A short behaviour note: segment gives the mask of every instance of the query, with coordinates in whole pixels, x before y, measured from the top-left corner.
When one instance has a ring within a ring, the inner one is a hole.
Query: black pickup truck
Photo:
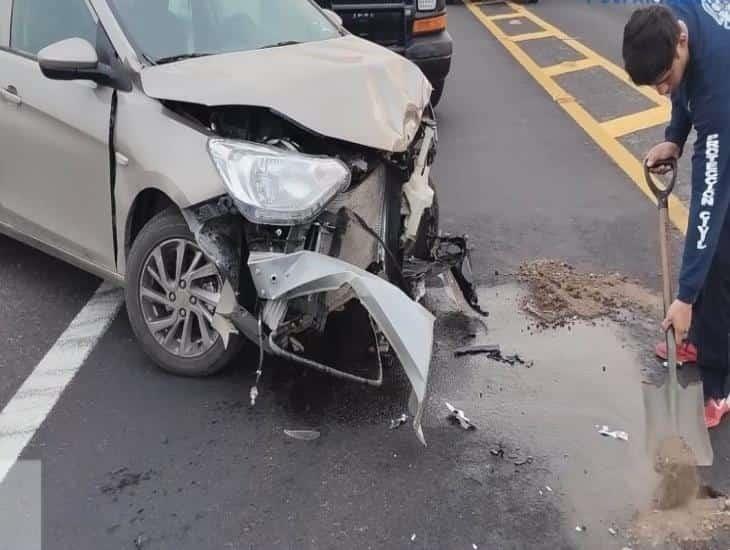
[[[435,106],[442,96],[447,76],[450,70],[453,45],[452,39],[446,28],[446,0],[316,0],[323,8],[330,9],[340,16],[346,29],[354,34],[382,45],[395,51],[416,63],[434,87],[432,102]]]

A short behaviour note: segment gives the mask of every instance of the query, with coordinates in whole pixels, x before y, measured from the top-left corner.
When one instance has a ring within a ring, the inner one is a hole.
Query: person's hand
[[[663,142],[653,147],[646,156],[645,161],[651,173],[653,173],[662,175],[667,173],[671,169],[665,164],[661,164],[662,161],[666,161],[672,159],[676,160],[679,159],[681,151],[680,147],[676,143],[670,142]]]
[[[692,305],[679,300],[675,300],[670,307],[662,324],[662,328],[666,331],[671,327],[674,328],[676,343],[679,344],[683,343],[687,338],[691,324],[692,318]]]

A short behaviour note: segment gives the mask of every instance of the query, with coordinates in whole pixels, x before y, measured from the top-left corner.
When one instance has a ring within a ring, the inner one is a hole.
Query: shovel
[[[664,494],[660,498],[666,507],[673,507],[696,495],[690,493],[697,490],[697,466],[710,466],[713,462],[713,451],[704,418],[704,398],[702,384],[695,382],[684,387],[678,383],[676,343],[674,328],[670,327],[666,332],[668,359],[667,379],[660,387],[644,384],[643,393],[646,417],[646,433],[649,456],[654,458],[654,467],[663,477],[661,490]],[[665,315],[672,302],[672,291],[668,234],[668,200],[677,181],[677,164],[675,159],[662,162],[672,174],[666,185],[660,186],[652,176],[648,167],[644,165],[647,184],[657,199],[659,210],[659,232],[660,254],[663,282],[663,298]]]

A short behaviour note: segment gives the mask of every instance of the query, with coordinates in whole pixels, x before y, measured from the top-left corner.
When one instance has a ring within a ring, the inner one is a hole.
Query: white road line
[[[123,291],[104,282],[78,314],[0,413],[0,484],[4,480],[24,449],[50,413],[65,389],[88,357],[98,341],[110,326],[123,302]]]

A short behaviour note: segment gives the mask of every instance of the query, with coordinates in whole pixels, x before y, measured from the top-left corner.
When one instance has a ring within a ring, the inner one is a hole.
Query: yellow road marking
[[[667,105],[663,105],[654,108],[621,117],[602,123],[603,129],[612,137],[617,138],[642,130],[648,129],[665,123],[671,118],[671,107]]]
[[[624,70],[581,43],[576,39],[568,35],[556,27],[543,20],[522,6],[517,6],[509,3],[512,8],[520,14],[545,30],[551,32],[559,39],[587,58],[597,59],[602,68],[603,68],[640,93],[655,103],[660,104],[667,104],[670,102],[664,97],[657,93],[653,88],[647,87],[637,87],[631,81],[628,75]]]
[[[519,13],[513,12],[515,13],[509,13],[501,14],[490,16],[488,16],[491,20],[496,21],[501,20],[512,19],[516,17],[520,17]]]
[[[567,61],[554,65],[542,68],[543,70],[548,76],[553,77],[565,74],[572,72],[579,71],[599,66],[599,61],[595,59],[579,59],[581,60]]]
[[[539,31],[537,32],[528,33],[517,35],[508,35],[511,40],[515,42],[519,42],[549,38],[554,37],[554,33],[547,31]]]
[[[638,159],[611,134],[569,94],[543,69],[508,35],[470,0],[463,1],[471,12],[513,56],[516,60],[574,120],[582,128],[627,175],[648,198],[656,204],[656,199],[645,181],[643,162]],[[649,88],[640,89],[631,83],[628,75],[618,67],[568,36],[557,28],[545,22],[524,8],[507,2],[512,9],[524,15],[540,26],[578,51],[631,86],[656,103],[657,107],[667,108],[667,100]],[[676,196],[671,196],[669,214],[671,221],[684,235],[687,231],[688,221],[688,209]]]

